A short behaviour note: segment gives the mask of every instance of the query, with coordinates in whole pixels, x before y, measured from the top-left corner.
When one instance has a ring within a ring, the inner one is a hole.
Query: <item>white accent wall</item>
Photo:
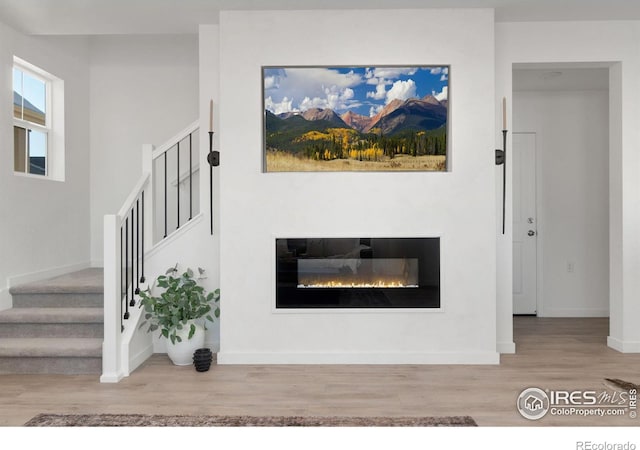
[[[496,223],[494,147],[494,26],[492,10],[458,10],[221,12],[220,17],[220,84],[219,133],[221,157],[220,176],[220,285],[222,292],[221,350],[218,363],[499,363],[496,348]],[[450,64],[451,172],[439,173],[262,173],[262,65],[405,65]],[[351,310],[302,312],[274,310],[275,237],[306,237],[441,236],[442,309],[438,310]]]
[[[102,265],[103,239],[103,215],[117,212],[141,174],[142,144],[161,144],[198,118],[198,35],[189,35],[138,35],[94,36],[90,37],[91,157],[91,259],[95,265]]]
[[[0,309],[11,307],[11,300],[7,290],[9,278],[24,280],[55,274],[57,270],[74,269],[88,266],[90,258],[89,243],[89,59],[87,39],[79,37],[32,37],[26,36],[0,23],[0,105],[4,105],[0,110],[0,237]],[[13,166],[12,73],[14,55],[27,61],[64,80],[65,98],[65,182],[55,181],[41,177],[14,175]]]
[[[609,101],[608,90],[580,90],[539,91],[515,91],[513,98],[513,131],[536,132],[537,170],[537,228],[539,272],[538,317],[609,317],[609,188]]]

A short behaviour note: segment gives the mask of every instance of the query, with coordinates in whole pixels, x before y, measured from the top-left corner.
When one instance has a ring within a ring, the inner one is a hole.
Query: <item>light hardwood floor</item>
[[[192,366],[180,367],[172,365],[165,355],[154,355],[129,377],[116,384],[100,384],[96,376],[30,375],[0,375],[0,426],[20,426],[38,413],[125,413],[192,414],[404,416],[429,416],[470,415],[482,426],[639,426],[640,420],[627,417],[553,417],[549,415],[535,422],[522,418],[516,410],[516,399],[523,389],[534,386],[544,389],[578,389],[605,390],[604,378],[617,378],[640,384],[640,355],[619,353],[607,347],[608,319],[543,319],[517,316],[514,327],[517,355],[502,355],[501,365],[275,365],[271,366],[215,365],[207,372],[197,373]]]

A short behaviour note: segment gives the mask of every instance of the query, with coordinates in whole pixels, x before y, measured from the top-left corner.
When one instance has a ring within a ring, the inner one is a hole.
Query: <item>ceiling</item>
[[[579,90],[609,90],[609,64],[605,63],[542,63],[540,64],[515,64],[513,70],[513,91],[556,91]]]
[[[640,20],[640,1],[632,0],[0,0],[0,21],[26,34],[55,35],[129,34],[154,34],[197,33],[199,24],[218,24],[218,13],[222,10],[249,10],[376,9],[471,8],[494,8],[496,20],[501,22],[518,21],[593,20]]]

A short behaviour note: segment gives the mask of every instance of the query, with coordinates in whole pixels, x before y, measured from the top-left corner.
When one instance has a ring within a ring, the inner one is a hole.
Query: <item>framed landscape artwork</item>
[[[263,67],[264,145],[264,168],[265,172],[340,171],[446,171],[448,167],[449,95],[450,67],[445,65],[431,66],[417,66]]]

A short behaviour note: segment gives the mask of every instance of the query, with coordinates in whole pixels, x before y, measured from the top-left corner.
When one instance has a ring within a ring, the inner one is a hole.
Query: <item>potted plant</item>
[[[220,289],[209,293],[200,285],[200,281],[205,278],[205,270],[198,268],[199,277],[194,279],[194,272],[189,268],[180,274],[177,264],[167,270],[165,274],[157,277],[153,286],[140,292],[140,307],[144,307],[145,313],[145,320],[140,327],[149,322],[148,333],[160,329],[160,336],[167,339],[167,354],[175,365],[188,365],[193,364],[193,355],[195,350],[204,346],[206,321],[214,322],[213,315],[218,319],[220,312],[218,304],[220,297]],[[156,289],[162,290],[157,295],[153,293]]]

